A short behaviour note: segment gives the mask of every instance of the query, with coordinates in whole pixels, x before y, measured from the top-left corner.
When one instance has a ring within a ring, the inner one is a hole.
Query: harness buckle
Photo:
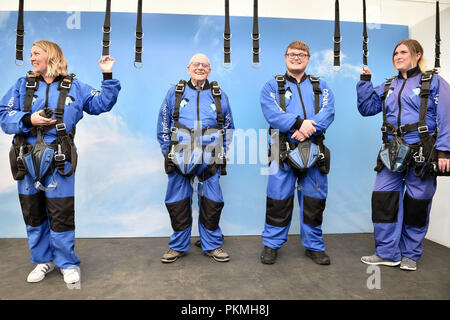
[[[428,81],[432,79],[432,75],[434,74],[431,73],[426,73],[422,76],[421,81],[422,82]]]
[[[317,157],[319,161],[320,160],[323,160],[325,158],[324,153],[320,152],[319,152]]]
[[[417,129],[419,133],[424,133],[428,132],[428,127],[429,126],[426,125],[418,127],[418,129]]]
[[[285,80],[284,76],[282,75],[276,75],[275,78],[277,82],[284,82]]]
[[[65,123],[58,123],[60,124],[56,124],[55,127],[57,132],[62,131],[66,131],[66,127]]]
[[[54,156],[54,160],[57,162],[61,162],[65,161],[66,157],[64,153],[62,153],[62,149],[60,144],[58,144],[58,149]]]
[[[423,147],[420,147],[419,152],[416,152],[413,158],[416,163],[421,163],[425,162],[425,157],[423,155]]]
[[[171,133],[176,134],[178,132],[178,128],[176,127],[172,127],[171,129]]]
[[[406,133],[405,125],[402,125],[398,127],[398,130],[402,135]]]
[[[32,82],[29,82],[27,78],[26,84],[26,88],[37,88],[37,81],[35,80]],[[34,84],[32,85],[30,85],[30,83]]]
[[[219,86],[217,85],[213,85],[212,90],[213,97],[214,96],[220,96],[221,94],[221,90]]]
[[[184,91],[184,83],[178,83],[176,86],[175,92],[177,93],[181,93],[181,95]]]
[[[382,126],[381,128],[381,132],[385,133],[386,131],[387,133],[387,127],[386,126]]]
[[[70,80],[64,79],[60,82],[60,84],[59,88],[69,89],[68,90],[71,88],[72,82]],[[67,86],[66,84],[67,82]]]
[[[218,132],[219,135],[222,136],[225,134],[225,130],[223,129],[219,129]]]

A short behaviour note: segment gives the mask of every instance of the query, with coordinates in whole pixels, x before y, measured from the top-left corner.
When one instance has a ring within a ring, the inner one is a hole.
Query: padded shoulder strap
[[[180,108],[181,99],[185,91],[186,85],[186,81],[184,80],[180,80],[175,89],[175,96],[176,96],[174,108],[173,118],[175,122],[178,122],[179,118],[179,114]]]
[[[224,121],[222,112],[221,99],[221,90],[217,82],[218,81],[212,81],[210,84],[211,88],[211,92],[215,101],[216,109],[217,124],[219,128],[222,128]]]
[[[276,75],[275,78],[277,82],[279,95],[280,104],[280,108],[284,111],[286,112],[286,106],[285,95],[286,91],[284,85],[285,87],[286,80],[284,76],[285,75]]]

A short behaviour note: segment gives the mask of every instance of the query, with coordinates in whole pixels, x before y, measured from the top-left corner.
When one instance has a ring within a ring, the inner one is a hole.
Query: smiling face
[[[209,60],[205,55],[201,54],[197,54],[193,56],[187,69],[192,81],[195,85],[200,85],[206,80],[209,75],[211,70],[210,68],[210,64]]]
[[[287,69],[291,74],[296,74],[303,73],[306,69],[307,66],[309,62],[309,57],[310,59],[308,52],[304,50],[292,48],[288,48],[288,49],[285,55],[285,61]]]
[[[34,70],[34,72],[39,74],[45,76],[47,72],[47,61],[48,57],[46,52],[41,48],[37,46],[33,46],[31,50],[30,59],[30,61]]]
[[[421,57],[421,53],[419,52],[415,53],[411,53],[411,52],[408,47],[404,44],[399,44],[395,49],[393,55],[393,63],[395,68],[400,72],[406,72],[411,69],[417,66],[418,62]]]

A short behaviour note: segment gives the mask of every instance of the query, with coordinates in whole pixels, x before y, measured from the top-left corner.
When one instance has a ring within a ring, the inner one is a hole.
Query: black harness
[[[315,142],[319,148],[319,155],[316,163],[322,174],[328,174],[330,166],[330,153],[328,148],[324,144],[325,135],[323,133],[315,138]],[[297,147],[298,143],[289,140],[286,133],[280,132],[280,133],[271,134],[274,139],[279,134],[279,164],[282,169],[284,168],[283,164],[286,160],[290,151],[295,149]],[[319,78],[311,75],[307,75],[313,87],[314,97],[314,106],[315,114],[319,113],[320,109],[320,95],[322,91],[319,86]],[[286,89],[285,90],[286,78],[284,75],[276,75],[275,78],[277,82],[279,95],[280,107],[286,113],[286,103],[285,99]],[[271,158],[272,152],[269,148],[269,160],[276,160]],[[302,172],[298,174],[302,177],[307,172]],[[270,128],[270,132],[277,132],[271,128]]]
[[[63,120],[65,102],[73,82],[75,75],[70,74],[62,78],[57,88],[60,92],[56,108],[54,112],[57,124],[43,127],[32,127],[31,134],[36,136],[42,141],[44,133],[49,131],[55,128],[57,133],[57,138],[48,146],[55,151],[52,165],[52,169],[56,167],[60,175],[65,176],[71,176],[75,171],[77,164],[77,152],[73,144],[73,140],[75,135],[75,126],[70,133],[66,133],[66,126]],[[10,152],[10,161],[12,173],[15,180],[22,180],[27,173],[27,169],[23,157],[32,152],[33,146],[26,141],[27,134],[15,134],[13,142],[13,147]],[[27,74],[26,83],[26,90],[23,112],[31,112],[33,96],[39,85],[39,80],[31,71]],[[71,163],[71,168],[66,174],[65,167],[66,161]]]
[[[383,124],[381,128],[383,145],[389,146],[388,133],[394,136],[401,137],[410,132],[417,131],[420,138],[419,142],[415,144],[409,145],[411,149],[410,155],[407,161],[408,166],[413,165],[415,174],[423,179],[430,175],[434,175],[437,170],[437,154],[434,146],[437,135],[437,127],[432,135],[430,136],[426,120],[431,81],[435,72],[432,70],[422,74],[420,82],[422,86],[419,94],[420,98],[419,117],[419,121],[415,123],[402,125],[399,123],[397,127],[387,122],[386,99],[391,85],[396,76],[390,78],[385,82],[384,91],[381,96],[383,117]],[[382,161],[378,161],[375,170],[380,171],[383,167]]]
[[[209,150],[213,152],[211,156],[217,159],[214,163],[208,165],[198,178],[201,181],[205,181],[216,173],[220,165],[221,175],[226,175],[226,155],[223,146],[225,132],[223,128],[224,122],[221,103],[221,89],[216,81],[210,82],[211,92],[215,102],[216,110],[216,118],[217,124],[216,126],[204,129],[190,129],[179,122],[180,106],[187,83],[185,80],[180,80],[175,89],[175,102],[173,116],[174,124],[171,129],[170,138],[170,144],[165,157],[165,170],[168,175],[176,170],[179,174],[190,177],[194,176],[194,174],[186,174],[182,172],[174,162],[176,150],[179,143],[178,138],[178,130],[182,129],[186,132],[190,132],[191,142],[191,149],[194,145],[194,141],[195,137],[200,137],[207,133],[211,133],[211,130],[215,130],[218,134],[219,140],[218,144],[220,145],[221,150],[219,154],[215,155],[215,150]],[[202,151],[208,150],[208,147],[203,145],[201,145]]]

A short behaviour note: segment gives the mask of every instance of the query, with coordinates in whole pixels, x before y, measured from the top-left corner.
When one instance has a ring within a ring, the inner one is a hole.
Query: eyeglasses
[[[191,63],[192,66],[196,68],[199,68],[200,66],[204,68],[209,68],[210,66],[210,64],[206,63],[198,62],[195,62]]]
[[[288,53],[284,55],[287,57],[289,57],[289,59],[293,60],[294,58],[303,59],[307,57],[309,57],[309,55],[307,54],[301,53],[297,54],[293,53]]]

